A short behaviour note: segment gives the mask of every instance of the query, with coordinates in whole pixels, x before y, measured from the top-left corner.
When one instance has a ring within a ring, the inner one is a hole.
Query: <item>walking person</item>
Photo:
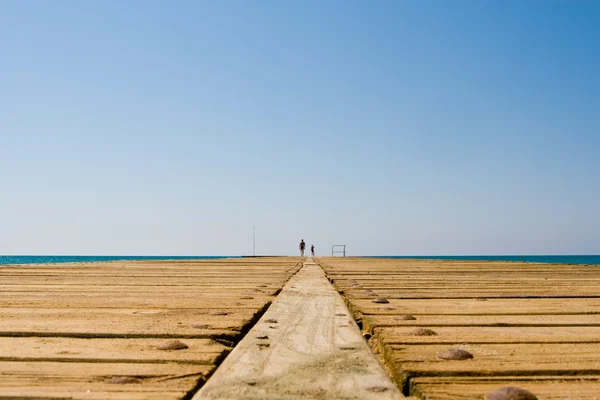
[[[313,245],[311,245],[311,254],[314,258],[315,254],[315,246]]]
[[[302,257],[304,257],[305,243],[303,239],[301,239],[301,241],[299,245],[300,253]]]

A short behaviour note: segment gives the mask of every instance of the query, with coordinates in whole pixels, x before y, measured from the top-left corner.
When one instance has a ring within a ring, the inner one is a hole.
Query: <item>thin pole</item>
[[[255,226],[253,226],[253,256],[255,256]]]

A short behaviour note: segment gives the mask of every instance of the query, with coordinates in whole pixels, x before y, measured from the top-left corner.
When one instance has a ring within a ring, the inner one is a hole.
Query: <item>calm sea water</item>
[[[0,265],[13,264],[37,264],[52,263],[75,262],[89,262],[123,260],[195,260],[229,258],[235,258],[238,256],[0,256]],[[595,264],[600,265],[600,255],[558,255],[500,256],[497,255],[493,256],[373,256],[379,258],[405,258],[428,259],[455,260],[489,260],[550,263],[571,264]]]
[[[526,255],[522,256],[510,255],[503,256],[497,255],[492,256],[398,256],[380,257],[383,258],[402,258],[425,259],[456,260],[489,260],[506,261],[525,262],[548,263],[573,264],[595,264],[600,265],[600,255]]]
[[[93,262],[104,261],[127,260],[193,260],[214,259],[235,257],[237,256],[21,256],[17,255],[11,256],[4,256],[0,255],[0,265],[13,264],[41,264],[54,263],[77,262]]]

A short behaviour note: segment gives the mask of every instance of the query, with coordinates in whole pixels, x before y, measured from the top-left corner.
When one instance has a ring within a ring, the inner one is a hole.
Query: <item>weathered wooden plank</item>
[[[0,274],[2,285],[9,287],[16,285],[21,286],[25,281],[27,285],[37,286],[42,285],[99,285],[122,286],[179,286],[205,287],[216,286],[231,286],[245,288],[253,288],[260,284],[266,284],[270,286],[279,286],[294,272],[286,272],[266,270],[262,272],[253,274],[233,273],[190,274],[180,273],[176,275],[153,274],[150,270],[148,277],[141,273],[134,275],[115,274],[97,275],[68,275],[64,274],[46,275],[16,274],[12,275]]]
[[[366,315],[362,317],[363,329],[371,332],[376,327],[434,327],[485,326],[512,326],[516,327],[563,326],[600,326],[600,314],[576,314],[572,315],[568,314],[552,315],[435,315],[411,314],[415,319],[407,320],[405,314],[392,314],[388,315]]]
[[[244,263],[227,260],[212,262],[104,263],[0,268],[0,398],[30,398],[133,399],[181,399],[197,389],[242,335],[264,310],[282,286],[300,267],[296,259],[279,259],[279,263],[264,259]],[[166,342],[165,338],[178,339],[189,347],[179,350],[160,350],[156,347]]]
[[[473,299],[483,299],[487,300],[500,299],[535,299],[539,298],[556,299],[566,301],[570,299],[593,298],[600,299],[599,295],[595,294],[599,291],[590,291],[577,294],[569,294],[554,292],[532,290],[528,291],[502,293],[489,291],[476,291],[472,292],[464,291],[454,291],[450,290],[445,293],[438,291],[434,292],[420,291],[394,293],[390,292],[375,291],[375,297],[371,294],[361,293],[356,294],[350,293],[346,295],[349,299],[364,300],[368,300],[377,297],[384,297],[389,300],[397,299],[406,300],[427,300],[431,299],[436,300],[441,300],[448,299],[455,300],[462,299],[466,300]]]
[[[466,344],[444,345],[394,345],[382,346],[386,359],[390,361],[398,371],[411,376],[462,375],[478,376],[493,375],[551,375],[600,374],[600,343],[547,343],[541,344],[529,343],[527,344]],[[440,352],[451,347],[460,348],[469,351],[474,357],[468,360],[452,361],[442,359],[437,356]]]
[[[114,263],[91,263],[85,266],[75,265],[68,267],[64,264],[48,264],[42,265],[12,266],[0,265],[0,275],[5,276],[61,276],[65,278],[83,276],[109,277],[114,276],[144,276],[148,273],[150,277],[161,276],[211,276],[223,278],[229,276],[258,276],[272,280],[273,276],[265,276],[264,272],[272,272],[276,275],[296,271],[295,259],[291,258],[283,263],[271,263],[264,261],[248,265],[233,262],[229,260],[225,261],[219,265],[206,265],[201,261],[193,265],[176,262],[164,262],[146,265],[128,261],[121,266]]]
[[[0,398],[16,399],[21,398],[108,399],[179,399],[206,377],[214,367],[206,365],[182,364],[106,363],[74,362],[4,362],[0,363]],[[132,383],[121,384],[111,383],[111,379],[120,377],[132,378]]]
[[[513,386],[527,390],[534,394],[540,400],[598,400],[600,392],[600,376],[591,376],[571,377],[565,376],[563,377],[487,377],[483,378],[469,377],[429,377],[415,378],[411,380],[410,389],[411,394],[422,398],[439,400],[482,399],[485,395],[505,386]]]
[[[568,314],[600,314],[600,298],[549,299],[486,299],[486,300],[474,298],[472,299],[433,299],[411,300],[389,299],[389,304],[378,304],[370,300],[357,299],[352,301],[352,305],[364,314],[400,314],[398,313],[449,315],[542,315],[547,314],[551,315]]]
[[[580,266],[493,262],[464,262],[419,260],[325,259],[323,264],[328,276],[345,296],[354,315],[361,320],[363,329],[374,335],[370,342],[378,351],[398,384],[408,393],[424,399],[481,399],[486,394],[504,385],[514,383],[535,393],[539,399],[598,399],[600,368],[600,278],[598,266]],[[474,355],[473,359],[450,361],[437,357],[440,352],[452,347],[464,348]],[[411,333],[417,327],[433,329],[437,336],[417,336]]]
[[[204,337],[236,336],[242,328],[253,321],[261,308],[223,308],[172,309],[138,308],[133,309],[105,308],[98,309],[80,308],[69,309],[63,308],[0,308],[0,336],[11,333],[78,334],[101,337],[109,335],[126,337],[130,335],[154,337],[160,336]]]
[[[600,343],[600,327],[437,327],[431,330],[436,335],[426,336],[418,336],[419,331],[414,328],[401,327],[375,328],[374,332],[384,344],[405,344],[464,343]]]
[[[331,278],[337,287],[344,289],[351,289],[355,287],[358,289],[378,289],[382,290],[391,289],[453,289],[458,282],[462,288],[469,289],[475,289],[480,288],[491,289],[490,284],[495,288],[500,290],[518,288],[538,287],[565,288],[576,290],[580,288],[597,287],[600,285],[600,279],[592,277],[580,278],[572,278],[556,279],[553,273],[554,279],[536,277],[536,278],[505,280],[501,280],[497,278],[488,278],[480,277],[468,279],[464,277],[454,279],[445,276],[445,279],[435,278],[426,276],[418,277],[402,277],[402,279],[396,279],[389,277],[373,279],[337,279]]]
[[[0,292],[4,293],[9,292],[13,293],[43,290],[49,292],[80,292],[84,293],[97,291],[112,292],[122,292],[120,291],[145,293],[154,291],[158,288],[167,288],[173,293],[184,293],[193,291],[201,296],[226,296],[244,295],[251,292],[257,288],[270,290],[271,289],[279,289],[282,285],[274,285],[269,283],[248,285],[240,282],[233,283],[231,282],[219,284],[212,283],[194,284],[166,284],[163,282],[152,283],[149,279],[144,284],[130,285],[122,284],[108,285],[104,283],[92,284],[85,283],[85,284],[76,283],[66,284],[39,284],[35,285],[31,284],[23,285],[14,284],[6,285],[0,285]]]
[[[41,308],[134,308],[198,309],[196,308],[218,309],[222,308],[235,309],[245,306],[252,309],[260,308],[267,302],[263,299],[256,299],[246,300],[239,298],[211,298],[199,299],[201,303],[195,303],[199,296],[192,294],[172,294],[165,290],[157,290],[153,293],[139,294],[128,294],[124,293],[107,295],[99,294],[84,294],[78,293],[77,297],[69,294],[31,293],[20,296],[16,295],[10,295],[0,296],[0,307]],[[261,289],[259,293],[263,294],[274,295],[275,291],[268,293]]]
[[[147,363],[152,362],[173,362],[203,364],[211,365],[217,362],[229,352],[230,348],[210,339],[180,339],[189,348],[176,351],[167,351],[158,349],[157,346],[164,344],[165,340],[148,338],[138,339],[98,339],[21,337],[15,338],[0,337],[0,361],[25,361],[29,360],[46,361],[125,362]]]
[[[325,278],[323,272],[317,265],[307,262],[302,270],[289,281],[275,301],[259,322],[231,353],[194,399],[244,399],[267,398],[278,399],[321,398],[336,399],[393,398],[398,399],[403,397],[381,368],[367,346],[341,298]]]

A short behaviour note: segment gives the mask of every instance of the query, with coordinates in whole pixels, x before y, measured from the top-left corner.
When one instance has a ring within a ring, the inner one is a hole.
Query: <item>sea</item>
[[[405,259],[426,259],[449,260],[474,260],[497,261],[525,262],[540,263],[571,264],[600,265],[600,255],[470,255],[468,256],[376,256],[374,257]]]
[[[17,264],[40,264],[63,263],[80,262],[78,263],[95,262],[119,261],[128,260],[204,260],[226,258],[236,258],[239,256],[82,256],[54,255],[50,256],[42,255],[0,255],[0,265]]]
[[[42,264],[55,263],[78,262],[82,263],[89,262],[99,262],[129,260],[201,260],[225,258],[236,258],[240,256],[70,256],[64,255],[60,256],[30,255],[0,255],[0,265],[17,264]],[[458,256],[371,256],[376,258],[419,259],[460,260],[490,260],[524,262],[568,264],[577,264],[600,265],[600,255],[480,255]]]

